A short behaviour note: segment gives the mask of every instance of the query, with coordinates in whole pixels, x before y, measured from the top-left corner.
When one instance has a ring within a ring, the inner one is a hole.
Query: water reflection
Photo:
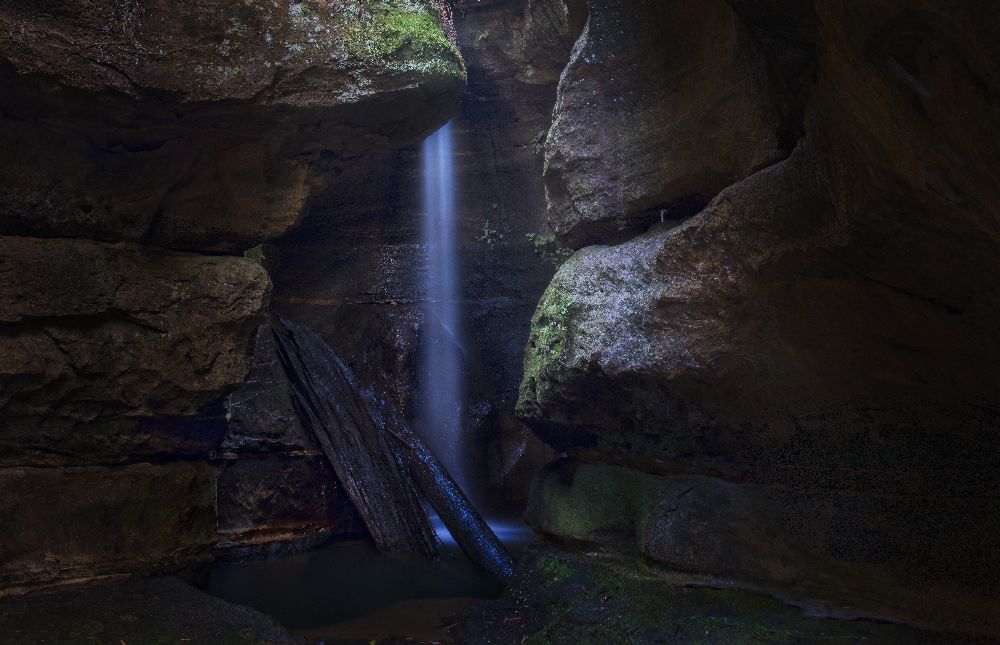
[[[462,598],[473,599],[497,597],[504,587],[502,581],[478,571],[459,550],[438,516],[430,517],[443,545],[441,562],[436,564],[419,557],[381,555],[370,543],[363,541],[339,542],[318,550],[267,560],[216,564],[210,571],[205,590],[228,601],[252,607],[271,615],[292,630],[307,631],[368,616],[394,606],[421,601]],[[531,531],[521,522],[511,519],[490,521],[490,525],[516,558],[530,539]]]

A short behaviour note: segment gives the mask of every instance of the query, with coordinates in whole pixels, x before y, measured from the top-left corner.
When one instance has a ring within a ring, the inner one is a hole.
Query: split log
[[[282,363],[292,385],[294,403],[304,423],[315,435],[343,487],[357,508],[378,550],[390,553],[417,553],[432,559],[438,558],[438,542],[406,468],[398,442],[389,435],[375,417],[380,416],[358,386],[350,369],[321,337],[306,328],[286,320],[271,324]]]
[[[390,406],[383,406],[382,413],[387,431],[399,440],[408,467],[419,488],[431,506],[438,514],[458,545],[476,566],[494,575],[507,578],[513,574],[513,559],[503,544],[479,514],[454,480],[423,442],[395,412]]]
[[[506,549],[443,466],[391,406],[379,402],[373,391],[360,389],[351,369],[316,333],[283,319],[273,326],[282,362],[292,384],[295,402],[305,423],[315,434],[341,482],[356,505],[380,550],[420,552],[429,555],[428,545],[435,547],[432,557],[436,557],[436,538],[413,490],[413,480],[473,564],[494,575],[508,578],[513,572],[513,560]]]

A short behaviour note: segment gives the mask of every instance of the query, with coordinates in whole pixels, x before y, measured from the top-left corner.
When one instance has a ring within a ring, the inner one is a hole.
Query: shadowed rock
[[[36,595],[29,598],[0,602],[0,629],[9,643],[141,643],[151,645],[164,645],[180,642],[205,643],[224,643],[228,645],[295,645],[303,642],[291,634],[274,619],[251,608],[224,602],[172,577],[91,586],[52,594]]]
[[[215,538],[215,482],[208,464],[179,462],[162,465],[143,463],[120,467],[0,468],[0,520],[3,528],[0,534],[0,595],[15,594],[47,586],[119,576],[124,572],[170,570],[210,561],[208,550]]]
[[[0,24],[11,37],[0,43],[0,116],[0,181],[11,187],[0,200],[0,234],[53,235],[139,241],[178,248],[240,252],[295,225],[317,178],[309,170],[323,149],[345,158],[415,140],[445,119],[465,84],[465,71],[459,52],[443,33],[437,4],[383,0],[362,6],[322,2],[234,3],[92,1],[77,3],[44,2],[0,7]]]
[[[724,187],[786,156],[791,148],[780,143],[781,111],[772,97],[764,59],[753,38],[727,3],[721,0],[694,3],[672,0],[601,0],[589,2],[589,19],[561,78],[553,122],[544,148],[549,225],[562,240],[574,247],[625,239],[664,217],[675,221],[694,214]]]
[[[389,406],[376,401],[374,395],[361,389],[349,368],[316,333],[283,319],[274,329],[282,361],[291,380],[296,406],[307,427],[311,429],[363,519],[377,547],[383,552],[410,552],[437,558],[437,540],[414,493],[414,483],[448,528],[455,540],[474,564],[496,576],[509,577],[513,570],[513,561],[500,541],[479,515],[456,483],[424,443]]]
[[[748,581],[780,582],[809,596],[850,590],[860,606],[891,607],[896,616],[947,623],[951,628],[997,632],[995,581],[1000,574],[996,497],[1000,467],[996,329],[1000,322],[999,218],[1000,152],[993,115],[1000,92],[992,71],[1000,65],[995,16],[972,5],[931,2],[848,5],[837,2],[815,2],[816,18],[733,2],[762,47],[771,83],[783,88],[786,106],[809,94],[802,136],[792,156],[725,188],[700,212],[681,222],[665,222],[622,244],[582,248],[558,271],[535,313],[518,410],[543,438],[585,463],[616,464],[632,470],[605,473],[623,485],[636,470],[661,475],[681,487],[689,474],[716,478],[674,506],[637,501],[638,534],[662,528],[661,537],[639,547],[657,561]],[[618,125],[595,129],[593,115],[557,105],[557,117],[570,132],[618,131]],[[561,517],[581,515],[613,498],[610,492],[599,501],[570,495]],[[558,514],[542,513],[538,525],[564,537],[579,536]],[[536,490],[539,508],[558,496],[559,478],[550,476]],[[970,611],[932,611],[938,596],[959,597]],[[710,141],[717,128],[692,122],[691,140]],[[686,91],[700,90],[717,78],[689,77]],[[802,43],[812,43],[816,84],[806,83],[811,65]],[[599,168],[580,170],[585,182],[605,177]],[[616,206],[591,200],[598,213],[617,213]],[[653,186],[667,187],[667,175],[650,175]],[[690,157],[669,153],[667,162],[684,165]]]
[[[438,558],[438,542],[406,470],[397,443],[376,420],[369,402],[362,394],[349,369],[327,344],[314,332],[283,319],[274,329],[280,357],[292,385],[293,399],[300,417],[316,438],[362,518],[378,550],[390,553],[416,553],[432,559]]]
[[[0,347],[0,384],[3,421],[0,428],[1,464],[23,465],[113,463],[172,453],[205,455],[220,439],[224,424],[219,394],[240,384],[249,368],[248,341],[270,294],[270,281],[259,265],[242,258],[202,256],[89,241],[0,237]]]
[[[410,143],[444,122],[465,86],[464,63],[445,30],[446,12],[430,0],[383,0],[362,3],[292,2],[43,1],[0,5],[0,156],[0,274],[0,467],[0,477],[35,478],[39,489],[50,490],[61,473],[23,466],[92,467],[93,487],[107,491],[108,514],[121,513],[123,526],[132,527],[133,500],[118,493],[128,478],[117,465],[153,460],[151,479],[169,476],[175,462],[193,460],[202,466],[226,433],[224,399],[247,375],[253,332],[268,301],[271,284],[261,266],[234,256],[296,225],[314,188],[327,179],[313,168],[319,158],[349,158]],[[214,541],[214,524],[206,534],[168,533],[178,541],[151,541],[148,551],[111,537],[106,544],[87,535],[85,514],[75,512],[70,495],[65,501],[66,531],[80,527],[80,542],[60,542],[48,534],[51,516],[41,510],[39,522],[5,522],[11,540],[39,545],[32,555],[10,560],[10,579],[48,581],[53,576],[87,574],[60,562],[89,562],[94,572],[132,572],[180,560],[175,552],[203,559]],[[151,512],[182,513],[216,484],[210,476],[167,501],[140,484]],[[246,490],[248,475],[231,470],[222,494],[253,506],[233,488]],[[181,251],[209,252],[208,258]]]

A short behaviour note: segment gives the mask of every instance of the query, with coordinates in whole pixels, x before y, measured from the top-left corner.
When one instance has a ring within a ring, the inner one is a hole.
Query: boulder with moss
[[[775,99],[761,47],[725,0],[692,3],[681,0],[593,0],[588,3],[588,22],[561,77],[553,122],[545,144],[545,174],[549,225],[564,242],[576,248],[589,244],[624,240],[661,218],[677,219],[694,213],[723,188],[786,156],[795,142],[783,136],[786,109]]]
[[[724,188],[704,209],[680,221],[656,220],[648,230],[618,245],[583,247],[560,269],[538,307],[526,353],[519,413],[549,443],[585,462],[622,465],[635,472],[713,477],[723,482],[694,509],[676,511],[668,537],[657,542],[656,559],[700,571],[809,587],[812,593],[851,588],[859,605],[878,607],[895,594],[898,613],[919,618],[927,608],[921,597],[894,592],[916,584],[929,597],[979,597],[965,625],[987,622],[999,593],[982,578],[997,576],[995,492],[1000,486],[1000,399],[994,383],[1000,346],[995,330],[1000,323],[1000,220],[997,216],[1000,146],[990,127],[1000,88],[991,78],[1000,58],[995,41],[996,17],[974,6],[931,2],[858,5],[817,1],[812,17],[767,10],[787,3],[736,3],[739,18],[761,44],[769,81],[792,104],[808,93],[800,137],[791,156]],[[570,132],[593,132],[592,121],[560,102],[555,111]],[[721,91],[714,77],[689,76],[688,91]],[[717,130],[710,121],[687,134],[708,142]],[[606,176],[597,165],[579,175],[599,186]],[[858,567],[882,572],[857,590]],[[585,203],[601,214],[618,212],[596,198]],[[782,562],[766,566],[769,544],[782,553]],[[804,539],[807,526],[830,529]],[[636,83],[646,80],[638,71],[622,71]],[[652,499],[635,503],[654,514]],[[715,527],[699,537],[694,527]],[[689,156],[667,157],[681,165]]]
[[[427,0],[381,0],[369,3],[283,2],[203,3],[92,0],[78,3],[36,3],[0,8],[0,24],[10,36],[0,43],[0,106],[6,126],[0,129],[0,180],[9,188],[0,200],[0,234],[51,235],[134,241],[187,249],[239,252],[296,224],[318,177],[309,171],[321,153],[349,157],[418,139],[447,118],[465,85],[465,66],[455,45],[446,37],[438,4]]]

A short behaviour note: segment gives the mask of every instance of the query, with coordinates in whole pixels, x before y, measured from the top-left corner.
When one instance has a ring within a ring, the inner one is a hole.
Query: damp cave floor
[[[996,641],[922,631],[913,627],[872,620],[841,620],[820,617],[762,594],[688,584],[683,577],[652,575],[620,561],[582,553],[570,553],[536,545],[526,551],[512,584],[500,593],[450,597],[441,589],[419,588],[400,595],[378,596],[382,605],[356,605],[328,625],[290,626],[263,612],[229,600],[207,593],[176,578],[166,577],[96,584],[0,600],[0,643],[14,645],[109,644],[113,645],[222,644],[422,645],[456,643],[475,645],[592,645],[683,643],[816,643],[917,644],[991,643]],[[254,585],[269,579],[285,557],[240,570],[244,577],[228,578],[234,584]],[[371,583],[385,585],[385,575],[398,576],[395,563],[377,565]],[[316,569],[319,576],[329,573],[306,553],[291,565]],[[352,571],[335,583],[349,594]],[[373,562],[353,555],[358,567],[371,568]],[[275,599],[285,591],[270,578]],[[301,601],[294,593],[286,596],[290,607]],[[331,595],[330,602],[342,602],[346,596]],[[258,607],[274,603],[255,598]],[[387,567],[380,575],[377,566]]]
[[[178,645],[313,645],[320,643],[329,645],[421,645],[454,643],[448,630],[459,612],[478,598],[428,599],[400,602],[362,617],[327,626],[303,630],[289,630],[272,617],[252,608],[228,602],[206,593],[176,577],[106,582],[0,600],[0,642],[4,645]]]

